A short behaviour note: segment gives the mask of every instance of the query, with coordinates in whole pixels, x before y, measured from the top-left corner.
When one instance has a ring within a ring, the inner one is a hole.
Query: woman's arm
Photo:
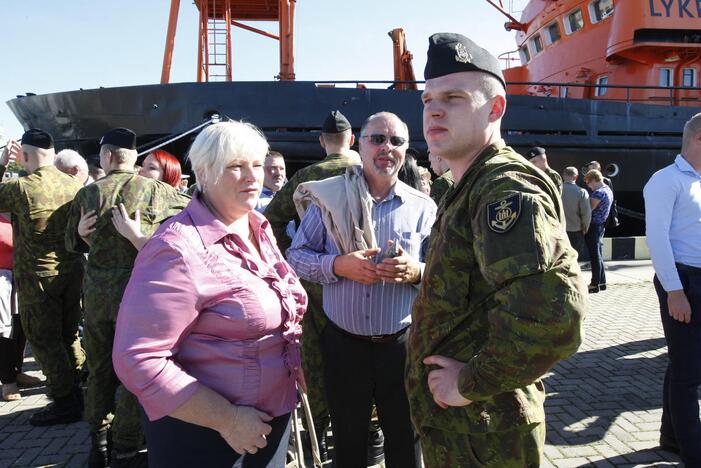
[[[143,246],[148,240],[150,238],[144,235],[141,229],[141,215],[140,210],[136,210],[134,219],[130,218],[123,204],[121,203],[117,206],[112,207],[112,222],[116,230],[124,237],[131,242],[139,252]]]
[[[597,198],[591,197],[590,198],[590,202],[592,210],[594,210],[598,207],[601,202],[601,200]]]

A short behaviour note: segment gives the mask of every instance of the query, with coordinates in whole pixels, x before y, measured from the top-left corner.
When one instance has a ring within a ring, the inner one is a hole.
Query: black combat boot
[[[111,443],[111,438],[108,430],[104,430],[96,433],[91,433],[91,447],[88,459],[88,468],[105,468],[110,465]]]
[[[79,388],[70,394],[64,397],[58,397],[44,409],[36,413],[29,418],[29,423],[34,426],[47,426],[61,424],[67,424],[77,422],[82,420],[83,403]]]

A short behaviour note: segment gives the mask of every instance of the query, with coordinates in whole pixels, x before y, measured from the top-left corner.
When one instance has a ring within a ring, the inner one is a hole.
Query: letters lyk
[[[674,17],[683,18],[687,17],[692,18],[701,18],[701,0],[649,0],[650,15],[654,17]]]

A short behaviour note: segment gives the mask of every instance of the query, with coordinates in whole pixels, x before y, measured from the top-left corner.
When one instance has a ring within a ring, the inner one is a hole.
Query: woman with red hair
[[[182,173],[180,163],[175,156],[161,149],[158,149],[153,151],[144,159],[140,173],[141,176],[156,179],[164,182],[176,188],[179,188]]]

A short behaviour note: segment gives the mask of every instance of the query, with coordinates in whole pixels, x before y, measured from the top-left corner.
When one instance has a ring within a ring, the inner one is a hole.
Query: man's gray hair
[[[123,164],[131,162],[135,165],[137,158],[138,154],[136,150],[127,149],[115,145],[109,144],[103,144],[100,148],[100,153],[104,150],[109,151],[112,155],[113,160],[118,164]]]
[[[252,124],[236,121],[230,121],[213,124],[202,130],[190,147],[188,157],[197,179],[198,188],[203,191],[206,186],[216,184],[227,166],[232,161],[243,157],[257,156],[264,159],[269,150],[269,146],[261,131]]]
[[[407,138],[409,137],[409,133],[407,124],[399,118],[396,114],[386,111],[382,111],[371,115],[366,119],[362,125],[360,133],[361,136],[364,136],[366,127],[374,120],[378,118],[395,119],[401,123],[404,130]]]
[[[578,171],[575,167],[569,166],[564,169],[562,173],[563,177],[573,178],[576,179],[578,175]]]
[[[65,149],[58,152],[54,161],[54,164],[60,171],[65,172],[71,168],[78,167],[82,171],[88,174],[88,166],[86,160],[77,151],[69,149]]]

